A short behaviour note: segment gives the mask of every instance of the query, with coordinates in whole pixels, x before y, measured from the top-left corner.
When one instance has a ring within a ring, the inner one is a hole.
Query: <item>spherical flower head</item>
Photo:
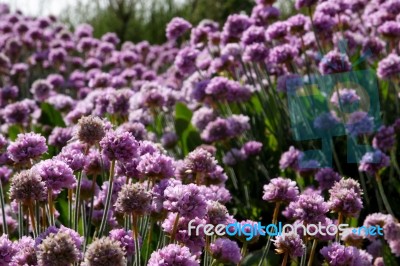
[[[377,74],[380,79],[389,79],[393,77],[397,77],[400,72],[400,56],[394,53],[390,53],[387,57],[383,59],[378,63]]]
[[[207,222],[214,225],[223,224],[227,224],[228,218],[229,220],[228,212],[227,208],[224,205],[217,201],[207,201]]]
[[[194,112],[191,120],[192,124],[200,130],[204,130],[208,123],[209,123],[214,120],[215,120],[216,116],[213,109],[205,106],[203,106]]]
[[[29,107],[26,103],[22,102],[14,102],[16,103],[9,104],[5,107],[3,111],[2,116],[7,123],[12,124],[16,124],[25,125],[29,123],[30,118],[30,114],[31,112]]]
[[[232,197],[228,189],[227,189],[223,186],[214,185],[208,186],[201,185],[200,188],[205,199],[209,201],[217,201],[223,204],[227,203],[228,202],[232,199]]]
[[[71,189],[76,185],[76,179],[71,168],[64,162],[60,160],[54,159],[48,159],[41,162],[34,166],[35,169],[42,179],[46,184],[47,188],[55,192],[59,192],[64,188]]]
[[[400,23],[396,21],[387,21],[378,27],[378,32],[384,37],[390,40],[394,40],[400,38]]]
[[[300,75],[296,74],[284,74],[286,75],[281,75],[278,77],[277,84],[277,91],[279,92],[291,94],[295,93],[295,92],[298,88],[303,86],[303,79]]]
[[[168,131],[164,133],[161,138],[161,142],[164,148],[168,149],[174,148],[178,141],[178,137],[176,133],[174,132],[168,132]]]
[[[226,44],[230,42],[234,42],[239,40],[240,39],[243,32],[252,25],[252,21],[248,16],[240,14],[231,14],[233,15],[229,15],[223,27],[223,34],[222,32],[223,43]]]
[[[12,261],[13,255],[14,257],[17,252],[17,250],[15,244],[11,241],[9,240],[8,235],[4,234],[0,237],[0,264],[3,265],[10,265],[8,264]]]
[[[280,10],[277,8],[273,6],[268,6],[262,5],[258,4],[260,5],[255,5],[251,13],[251,18],[254,22],[255,25],[260,26],[266,26],[271,23],[270,22],[275,20],[279,18],[280,14]]]
[[[224,155],[224,156],[222,160],[224,164],[229,166],[233,166],[239,163],[239,162],[243,161],[247,159],[247,156],[239,149],[234,148],[230,150]]]
[[[0,169],[0,179],[3,185],[7,184],[12,173],[12,170],[6,166],[1,166]]]
[[[135,252],[135,245],[133,237],[133,234],[131,230],[126,231],[125,229],[114,229],[109,232],[109,236],[111,240],[118,241],[123,249],[125,250],[126,254],[126,256],[130,256],[134,254]]]
[[[295,5],[296,9],[298,10],[305,7],[309,8],[316,4],[319,1],[315,0],[296,0]]]
[[[361,98],[357,94],[356,90],[344,88],[345,89],[339,89],[339,92],[335,91],[334,92],[331,97],[330,101],[333,105],[342,110],[351,110],[351,106],[353,106],[356,104],[358,104]]]
[[[255,156],[261,153],[263,146],[264,145],[260,142],[256,141],[248,141],[242,146],[241,150],[247,157],[250,156]]]
[[[322,168],[316,173],[315,178],[319,184],[319,188],[322,190],[326,190],[329,189],[337,182],[341,179],[340,175],[331,168]]]
[[[358,182],[353,179],[350,178],[346,179],[341,179],[338,183],[337,181],[329,191],[330,195],[329,202],[330,209],[336,212],[341,213],[346,217],[356,217],[362,208],[363,206],[361,197],[362,195],[362,191]]]
[[[323,219],[329,210],[329,205],[325,202],[323,197],[316,193],[309,193],[307,194],[303,194],[299,196],[297,200],[290,203],[283,213],[286,218],[291,219],[297,219],[308,224],[311,223],[317,223]]]
[[[336,73],[347,72],[351,70],[351,64],[347,55],[341,53],[335,50],[333,50],[326,54],[321,60],[319,64],[319,70],[323,75],[332,74]]]
[[[325,112],[323,113],[322,113],[316,117],[313,123],[314,128],[320,131],[324,132],[328,132],[335,129],[335,127],[339,124],[339,120],[333,112]]]
[[[214,242],[210,244],[210,252],[214,259],[215,259],[219,262],[225,264],[238,264],[241,260],[241,256],[240,249],[237,243],[236,242],[226,238],[219,238],[214,241]]]
[[[105,135],[105,128],[104,122],[98,117],[92,116],[88,116],[86,117],[82,117],[78,122],[77,130],[76,135],[79,140],[84,143],[89,145],[93,145],[99,142]]]
[[[190,23],[182,18],[178,17],[174,17],[167,25],[166,30],[166,35],[168,40],[175,40],[177,39],[190,29],[192,26]]]
[[[10,157],[14,162],[19,163],[26,163],[31,159],[35,159],[39,157],[47,151],[46,139],[39,134],[33,133],[26,133],[22,134],[18,134],[17,139],[8,146],[7,151]]]
[[[164,178],[169,178],[173,176],[175,170],[172,158],[159,152],[155,152],[153,153],[147,153],[141,156],[138,164],[137,169],[143,177],[144,176],[153,177],[161,179]]]
[[[152,198],[151,193],[147,191],[143,184],[139,183],[131,183],[129,184],[125,184],[122,188],[118,195],[117,202],[116,200],[115,206],[117,211],[126,214],[132,214],[141,216],[149,212],[151,208],[151,204]]]
[[[284,38],[288,33],[288,23],[285,21],[277,21],[268,27],[266,31],[266,34],[269,40],[278,40]]]
[[[352,113],[351,113],[349,117],[345,126],[347,131],[352,137],[356,137],[358,136],[372,133],[374,128],[374,123],[373,118],[368,115],[368,113],[361,111],[357,111]]]
[[[110,265],[121,266],[126,265],[125,252],[121,246],[119,241],[112,240],[110,237],[104,237],[95,240],[89,245],[85,254],[85,258],[84,262],[85,266],[106,266]]]
[[[254,26],[250,26],[243,34],[241,41],[244,45],[250,45],[256,43],[265,43],[266,41],[265,29],[262,27],[256,26],[252,25]]]
[[[174,62],[175,66],[180,73],[184,75],[189,75],[196,71],[196,60],[200,52],[197,50],[190,47],[186,47],[179,51],[179,52]]]
[[[306,28],[310,22],[309,18],[305,16],[302,14],[298,14],[288,18],[287,22],[291,33],[299,33],[301,34],[305,32]]]
[[[291,169],[297,170],[299,167],[299,161],[302,155],[302,152],[296,149],[292,146],[291,146],[288,151],[284,152],[281,156],[279,163],[280,167],[280,169],[293,168]]]
[[[157,250],[152,253],[147,265],[150,266],[161,266],[159,265],[168,266],[182,265],[189,266],[199,266],[200,264],[195,255],[192,255],[187,247],[174,244],[171,244],[161,249]]]
[[[139,144],[132,135],[131,133],[127,132],[116,132],[110,131],[106,133],[106,134],[100,142],[100,145],[102,149],[103,154],[111,161],[116,160],[123,162],[123,161],[127,161],[135,157],[137,157],[138,153]]]
[[[346,247],[336,242],[329,246],[323,247],[320,251],[320,252],[325,259],[328,263],[328,264],[332,266],[351,265],[358,265],[357,262],[359,255],[357,248],[350,246]]]
[[[187,170],[187,172],[194,173],[194,174],[201,173],[209,173],[215,170],[216,166],[217,166],[217,162],[213,155],[208,151],[202,148],[196,148],[195,150],[189,153],[186,157],[184,161],[185,167]]]
[[[34,249],[35,242],[31,237],[23,236],[15,245],[16,250],[16,254],[13,256],[11,261],[9,265],[11,266],[28,265],[37,265],[37,259],[36,255],[35,248]]]
[[[81,170],[85,165],[87,159],[85,154],[84,153],[85,145],[80,143],[72,143],[62,148],[61,152],[55,157],[53,158],[63,161],[68,164],[71,169],[75,172]]]
[[[73,129],[71,128],[67,128],[55,127],[50,135],[48,140],[49,144],[54,146],[58,148],[61,148],[65,146],[69,140],[71,140],[73,136]]]
[[[34,97],[34,99],[40,102],[44,101],[50,97],[53,92],[53,87],[48,81],[44,80],[37,80],[32,84],[32,88],[30,90]]]
[[[164,192],[165,202],[164,200],[163,206],[166,210],[178,213],[180,216],[188,218],[193,218],[197,217],[202,218],[204,217],[207,211],[207,205],[205,199],[198,186],[191,184],[186,185],[179,185],[167,187]]]
[[[32,170],[24,170],[19,173],[14,175],[11,181],[10,192],[10,198],[19,202],[26,204],[36,200],[41,201],[47,197],[47,188],[45,182],[43,182],[39,174]]]
[[[390,160],[388,156],[381,151],[380,150],[376,150],[374,151],[368,152],[364,154],[360,162],[359,169],[359,171],[363,171],[368,173],[372,175],[374,175],[382,169],[389,166],[390,164]]]
[[[269,54],[269,59],[272,63],[279,64],[284,64],[295,59],[295,58],[298,54],[298,49],[295,47],[291,45],[287,44],[282,44],[284,45],[279,45],[272,48]]]
[[[57,232],[56,234],[50,233],[37,247],[37,256],[39,265],[69,265],[75,263],[79,261],[81,255],[74,242],[70,235],[64,232]]]
[[[269,51],[267,47],[263,44],[259,43],[255,43],[247,46],[246,47],[244,51],[243,58],[244,62],[263,62],[268,56]]]
[[[277,202],[290,202],[296,200],[298,196],[299,192],[299,190],[296,184],[296,182],[286,178],[279,177],[277,178],[271,179],[270,183],[266,185],[264,185],[264,194],[262,198],[266,201]]]
[[[396,141],[396,136],[394,127],[390,126],[386,127],[387,126],[382,126],[378,131],[374,137],[373,140],[373,147],[380,150],[384,151],[388,151],[392,149],[395,145]]]
[[[275,251],[279,254],[288,254],[293,258],[297,257],[301,257],[303,255],[303,251],[305,248],[305,246],[299,235],[295,232],[288,232],[286,233],[282,233],[282,235],[275,237],[277,238],[273,241],[276,248]]]
[[[229,102],[241,101],[248,98],[249,92],[248,88],[243,86],[238,82],[228,79],[224,77],[216,77],[212,79],[207,85],[205,89],[205,94],[210,97],[216,99],[225,100]]]

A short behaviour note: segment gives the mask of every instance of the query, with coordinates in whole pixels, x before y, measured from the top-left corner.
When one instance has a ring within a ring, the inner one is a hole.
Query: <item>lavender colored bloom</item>
[[[341,179],[340,175],[332,169],[330,168],[322,168],[316,173],[315,178],[319,184],[319,188],[322,190],[326,190],[331,188],[335,183]]]
[[[31,111],[32,111],[30,107],[26,102],[22,101],[21,102],[17,102],[10,104],[7,105],[3,111],[2,115],[7,123],[11,124],[15,124],[26,125],[30,122],[30,117]]]
[[[66,146],[67,142],[72,139],[73,135],[73,129],[71,128],[67,128],[55,127],[49,137],[48,142],[51,145],[55,146],[59,148]]]
[[[205,141],[209,143],[229,138],[231,134],[229,124],[226,119],[218,118],[213,121],[209,123],[208,124],[201,134],[201,138]]]
[[[347,55],[341,53],[335,50],[332,50],[324,56],[321,60],[319,64],[319,71],[324,75],[336,73],[347,72],[351,70],[351,64]]]
[[[369,54],[374,58],[378,58],[384,50],[386,43],[379,38],[377,37],[372,36],[367,38],[363,41],[362,53],[365,54]]]
[[[359,169],[359,171],[363,171],[369,173],[369,174],[374,175],[378,172],[383,168],[388,167],[390,164],[390,160],[388,156],[381,151],[380,150],[376,150],[374,151],[368,152],[364,154],[360,162]]]
[[[343,214],[346,217],[356,217],[359,213],[363,206],[361,197],[362,195],[362,191],[358,182],[353,179],[350,178],[346,179],[341,179],[338,183],[337,181],[329,191],[330,195],[330,198],[328,203],[331,209],[336,212]]]
[[[284,45],[279,45],[272,48],[269,54],[269,60],[274,63],[277,64],[284,64],[295,59],[295,58],[298,54],[298,49],[295,47],[291,45],[287,44],[282,44]]]
[[[217,166],[217,162],[213,155],[209,152],[207,150],[200,148],[198,148],[193,151],[189,153],[186,157],[184,161],[186,172],[191,173],[197,174],[198,173],[209,173],[215,170],[216,166]]]
[[[121,266],[126,265],[125,251],[121,246],[119,241],[114,240],[109,237],[102,237],[102,238],[94,240],[88,247],[85,254],[84,265],[87,266],[101,266],[110,265]]]
[[[354,265],[360,265],[358,264],[357,264],[359,257],[359,252],[357,248],[350,246],[344,246],[336,242],[335,242],[329,246],[325,247],[323,247],[320,251],[320,252],[323,256],[328,264],[331,266]],[[364,265],[366,264],[361,264]]]
[[[309,194],[303,194],[298,197],[297,201],[291,202],[287,208],[283,212],[284,216],[290,219],[297,219],[308,224],[311,223],[317,223],[323,219],[329,210],[329,205],[325,202],[323,197],[315,193],[311,193]]]
[[[296,9],[298,9],[298,10],[304,7],[310,8],[311,7],[317,3],[319,1],[315,0],[296,0],[295,5]]]
[[[293,33],[297,33],[301,34],[305,32],[307,27],[309,23],[309,18],[305,16],[302,14],[298,14],[288,18],[287,23],[291,32]]]
[[[278,40],[284,38],[288,33],[288,23],[285,21],[278,21],[268,27],[266,31],[266,34],[269,40]]]
[[[85,165],[86,162],[86,158],[84,152],[85,147],[83,144],[77,143],[72,143],[62,148],[61,152],[55,157],[53,158],[55,159],[63,161],[74,171],[78,171],[82,169]]]
[[[400,38],[400,23],[395,21],[387,21],[378,27],[378,32],[384,37],[390,39],[396,39]]]
[[[229,216],[227,208],[219,202],[217,201],[207,201],[207,212],[206,219],[207,217],[207,222],[214,225],[223,224],[227,225],[230,222],[231,216]]]
[[[172,177],[174,173],[174,169],[173,162],[172,158],[159,152],[152,153],[147,153],[141,156],[140,161],[137,166],[137,170],[139,171],[141,175],[151,177],[162,179],[163,178],[168,178]]]
[[[322,113],[316,117],[313,123],[314,128],[323,132],[329,132],[329,131],[334,129],[339,123],[339,121],[335,114],[331,112],[325,112],[323,113]]]
[[[290,179],[280,177],[276,177],[278,178],[271,179],[270,183],[266,185],[265,184],[263,188],[264,190],[264,194],[262,198],[262,199],[266,201],[277,202],[289,202],[294,201],[298,198],[299,190],[297,186],[295,181],[291,181]]]
[[[394,127],[390,126],[386,127],[387,126],[382,126],[378,131],[374,137],[373,140],[373,147],[380,150],[384,151],[388,151],[392,149],[395,145],[396,141],[396,137]]]
[[[178,55],[177,55],[174,63],[177,69],[181,74],[185,75],[189,75],[196,71],[196,60],[199,54],[199,51],[190,47],[186,47],[179,51]]]
[[[288,151],[283,153],[281,156],[279,163],[280,167],[280,169],[293,168],[291,169],[297,170],[299,167],[299,161],[303,153],[292,146],[291,146]]]
[[[41,201],[47,197],[47,188],[45,182],[43,182],[39,174],[34,171],[30,170],[25,170],[13,176],[11,181],[10,192],[10,198],[17,201],[17,202],[21,202],[25,204],[31,202],[35,200]]]
[[[173,266],[177,265],[194,266],[199,266],[200,264],[195,255],[191,255],[189,248],[180,246],[175,244],[171,244],[163,248],[152,253],[147,265],[148,266]]]
[[[52,95],[53,91],[53,87],[48,81],[44,80],[36,80],[32,85],[30,92],[33,94],[35,100],[40,101],[44,101],[50,97]]]
[[[291,232],[289,233],[284,233],[280,236],[276,237],[277,238],[273,241],[276,248],[277,249],[275,249],[278,254],[288,254],[293,258],[297,257],[301,257],[305,248],[305,246],[299,235],[295,232]]]
[[[103,153],[110,161],[114,160],[123,161],[127,161],[136,156],[138,151],[139,146],[137,142],[132,135],[128,132],[124,132],[122,133],[118,132],[108,131],[99,144],[102,148]]]
[[[239,149],[234,148],[234,149],[229,150],[224,156],[223,159],[223,163],[229,166],[233,166],[239,163],[239,162],[243,161],[247,159],[247,156]]]
[[[34,246],[35,242],[31,237],[24,236],[16,243],[15,244],[16,252],[11,261],[9,265],[11,266],[28,265],[37,265],[37,259],[35,250]]]
[[[175,40],[177,39],[190,29],[192,26],[190,23],[182,18],[178,17],[174,17],[167,25],[166,30],[166,35],[168,40]]]
[[[387,56],[387,57],[383,59],[378,63],[377,74],[379,78],[384,79],[388,79],[392,77],[396,77],[400,72],[400,57],[396,54],[392,53]]]
[[[229,102],[242,101],[248,99],[250,95],[250,92],[247,87],[242,86],[241,84],[235,81],[222,77],[215,77],[208,83],[205,89],[205,93],[215,99],[221,100],[225,100]]]
[[[345,126],[347,131],[351,136],[355,137],[360,135],[369,134],[373,132],[374,122],[373,123],[373,118],[368,116],[368,114],[362,111],[357,111],[352,113],[351,113]]]
[[[48,159],[41,162],[35,165],[35,169],[42,179],[46,184],[47,188],[55,192],[60,192],[64,187],[70,189],[74,187],[76,182],[76,179],[71,168],[64,162],[60,160],[54,159]]]
[[[8,235],[4,234],[0,237],[0,265],[9,265],[11,262],[13,257],[17,252],[17,250],[15,244],[11,241],[9,240]]]
[[[262,150],[263,146],[264,145],[260,142],[256,141],[248,141],[242,146],[241,151],[247,156],[254,156],[260,154]]]
[[[69,111],[75,106],[75,100],[73,99],[69,96],[61,94],[57,94],[57,95],[50,96],[47,100],[48,103],[54,106],[55,109],[62,112]]]
[[[303,80],[301,76],[297,74],[284,74],[286,75],[281,75],[278,77],[277,84],[277,91],[291,94],[295,92],[297,88],[301,87],[303,84]]]
[[[214,120],[215,120],[216,116],[213,109],[209,108],[210,107],[203,106],[194,112],[192,117],[191,120],[192,124],[200,130],[204,130],[206,128],[207,124]]]
[[[199,187],[193,184],[189,184],[187,185],[179,185],[167,187],[164,192],[165,201],[162,206],[169,211],[178,213],[180,216],[190,218],[196,218],[194,217],[203,218],[207,211],[207,205]]]
[[[354,89],[350,89],[344,88],[346,89],[340,89],[339,92],[335,91],[332,95],[330,101],[333,105],[339,108],[341,108],[341,110],[349,110],[349,107],[359,102],[361,98],[357,94],[357,93]]]
[[[256,43],[264,43],[266,42],[266,38],[265,29],[262,27],[256,26],[252,25],[254,26],[250,26],[243,34],[241,41],[244,45],[250,45]]]
[[[22,134],[18,134],[17,139],[8,146],[7,151],[10,157],[14,162],[19,163],[23,163],[27,162],[31,159],[34,159],[39,157],[47,151],[46,139],[42,136],[38,134],[34,133],[26,133]]]
[[[12,170],[6,166],[1,166],[0,169],[0,179],[3,185],[7,184],[10,177],[12,173]]]
[[[135,245],[134,240],[132,236],[133,234],[131,230],[125,231],[125,229],[114,229],[109,232],[109,236],[111,240],[118,241],[123,249],[125,250],[126,254],[126,256],[132,256],[135,252]]]
[[[252,22],[250,18],[245,15],[237,14],[232,14],[234,15],[229,15],[224,25],[223,30],[222,36],[223,40],[223,43],[227,44],[227,43],[236,41],[240,39],[244,31],[251,26]]]
[[[240,249],[237,243],[233,241],[226,238],[219,238],[210,244],[210,250],[211,254],[213,257],[215,259],[219,262],[225,264],[225,263],[230,264],[237,264],[241,261],[241,256]]]
[[[267,48],[264,44],[259,43],[255,43],[248,46],[247,45],[244,51],[243,58],[243,60],[246,62],[263,62],[268,56],[268,52],[269,52]]]
[[[261,5],[260,4],[255,6],[254,7],[251,14],[251,18],[254,22],[255,25],[260,26],[265,26],[269,24],[272,21],[276,19],[280,16],[280,12],[279,9],[273,6],[269,6]]]
[[[122,187],[120,192],[118,193],[118,197],[116,203],[115,202],[116,211],[126,214],[143,215],[150,211],[151,203],[151,199],[152,201],[151,195],[142,184],[138,183],[129,183],[131,184],[126,184]]]

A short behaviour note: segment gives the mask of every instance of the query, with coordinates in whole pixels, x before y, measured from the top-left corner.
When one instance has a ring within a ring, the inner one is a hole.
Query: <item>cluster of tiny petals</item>
[[[133,137],[131,133],[127,132],[122,133],[118,132],[109,131],[105,135],[100,142],[100,145],[102,149],[103,154],[111,161],[115,160],[122,161],[127,161],[132,158],[137,156],[138,148],[138,144],[134,137]]]
[[[118,198],[115,204],[116,210],[122,213],[129,214],[141,215],[145,214],[149,212],[151,207],[151,195],[142,184],[138,183],[131,183],[123,186],[118,194]]]
[[[26,133],[24,134],[18,134],[17,139],[8,146],[7,150],[10,157],[14,162],[19,163],[26,162],[30,160],[30,159],[34,159],[39,157],[44,154],[47,150],[46,139],[42,136],[38,134],[34,133]]]
[[[274,202],[290,202],[296,200],[298,196],[299,192],[298,188],[295,182],[289,179],[279,177],[277,178],[271,179],[270,183],[266,185],[264,185],[264,191],[263,200]]]

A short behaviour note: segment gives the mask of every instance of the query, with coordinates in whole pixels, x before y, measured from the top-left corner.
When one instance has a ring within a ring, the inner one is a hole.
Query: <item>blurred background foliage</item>
[[[221,26],[229,15],[235,13],[243,12],[250,14],[252,8],[255,4],[255,0],[97,0],[85,1],[79,0],[76,4],[67,8],[61,15],[61,20],[72,26],[82,23],[90,23],[94,28],[94,33],[95,37],[99,37],[107,32],[115,32],[122,41],[129,41],[138,42],[143,40],[147,40],[152,43],[162,43],[166,40],[165,33],[165,25],[174,17],[179,16],[186,19],[195,25],[203,19],[211,19],[219,22]],[[291,0],[278,1],[277,4],[286,11],[283,15],[290,13],[289,9]]]

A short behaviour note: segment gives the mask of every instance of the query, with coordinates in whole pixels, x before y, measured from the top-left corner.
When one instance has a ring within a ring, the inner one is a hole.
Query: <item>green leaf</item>
[[[51,105],[47,103],[41,103],[41,107],[42,113],[40,120],[43,124],[47,124],[53,126],[65,127],[65,124],[62,117],[61,113],[58,111]]]
[[[20,132],[20,130],[18,126],[14,125],[13,125],[8,128],[8,135],[10,139],[10,140],[14,141],[17,137],[17,136]]]
[[[395,257],[391,252],[390,248],[386,242],[385,242],[382,247],[382,253],[385,266],[397,266],[399,265]]]
[[[179,102],[176,104],[175,111],[175,117],[177,118],[181,118],[187,121],[190,121],[192,117],[192,111],[183,103]]]

